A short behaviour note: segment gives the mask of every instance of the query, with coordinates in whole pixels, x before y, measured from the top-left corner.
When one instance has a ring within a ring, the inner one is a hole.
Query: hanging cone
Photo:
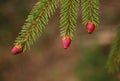
[[[70,46],[71,42],[71,38],[67,36],[68,37],[63,37],[62,40],[62,46],[65,50],[66,49]]]
[[[16,45],[12,48],[11,53],[14,55],[16,55],[21,53],[22,51],[22,49],[20,45]]]
[[[94,31],[95,27],[94,23],[90,22],[88,22],[86,26],[86,29],[89,34],[90,34]]]

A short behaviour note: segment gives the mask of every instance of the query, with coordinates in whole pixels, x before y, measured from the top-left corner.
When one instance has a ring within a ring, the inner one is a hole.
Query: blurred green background
[[[118,24],[120,24],[120,0],[100,0],[100,7],[101,11],[100,16],[100,25],[95,29],[94,33],[90,35],[86,32],[85,27],[81,25],[81,12],[79,9],[79,15],[77,31],[76,30],[75,36],[69,49],[65,50],[61,47],[61,39],[59,33],[59,9],[57,9],[55,14],[54,14],[50,20],[50,21],[39,40],[31,47],[31,49],[26,51],[26,52],[16,56],[12,55],[10,51],[13,46],[14,41],[18,34],[28,14],[37,0],[0,0],[0,81],[119,81],[120,79],[120,73],[113,74],[109,74],[105,68],[105,66],[108,56],[110,48],[111,45],[115,37],[116,32]]]

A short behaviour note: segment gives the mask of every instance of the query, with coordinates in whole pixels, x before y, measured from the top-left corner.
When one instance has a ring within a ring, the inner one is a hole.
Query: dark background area
[[[81,25],[81,13],[80,9],[79,12],[78,27],[71,45],[68,50],[64,50],[61,46],[61,40],[59,32],[59,9],[57,9],[55,14],[51,18],[49,23],[46,27],[46,29],[43,33],[39,40],[31,47],[31,49],[26,51],[26,52],[16,56],[12,55],[10,51],[13,46],[14,41],[18,34],[21,29],[22,24],[23,25],[26,18],[32,8],[37,1],[38,0],[1,0],[0,3],[0,81],[119,81],[120,79],[120,75],[119,73],[113,74],[109,74],[105,68],[105,66],[108,56],[110,48],[111,45],[115,37],[117,28],[120,23],[120,0],[100,0],[100,23],[99,25],[91,35],[86,32],[85,27]]]

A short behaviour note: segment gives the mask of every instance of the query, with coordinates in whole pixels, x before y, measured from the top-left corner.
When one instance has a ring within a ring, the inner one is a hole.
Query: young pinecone
[[[62,46],[65,50],[66,49],[70,46],[72,40],[71,39],[69,36],[65,36],[67,37],[63,37],[62,40]]]
[[[19,54],[23,51],[21,45],[16,45],[12,48],[11,52],[14,56],[15,55]]]
[[[86,26],[86,29],[89,34],[90,34],[94,31],[95,27],[95,24],[91,22],[88,22]]]

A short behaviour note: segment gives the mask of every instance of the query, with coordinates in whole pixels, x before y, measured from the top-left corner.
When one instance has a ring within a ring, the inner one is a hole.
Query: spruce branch
[[[96,25],[98,25],[99,21],[99,0],[81,0],[82,12],[82,22],[85,26],[88,22],[91,22],[95,24]]]
[[[116,72],[120,70],[120,36],[119,38],[120,34],[120,25],[118,28],[116,37],[113,44],[111,48],[110,54],[107,61],[107,64],[106,64],[109,72]]]
[[[78,12],[79,1],[80,2],[79,0],[61,0],[61,4],[60,17],[60,33],[62,37],[64,37],[69,36],[72,40],[74,32],[76,29],[77,24]]]
[[[80,1],[81,1],[82,9],[82,16],[83,24],[87,26],[86,28],[87,28],[88,33],[92,33],[94,29],[95,25],[97,25],[99,22],[99,17],[98,19],[99,13],[99,0],[43,0],[39,0],[33,8],[27,18],[24,25],[23,25],[22,29],[19,34],[15,41],[14,46],[11,52],[14,54],[17,54],[21,52],[26,50],[26,49],[31,47],[32,44],[36,41],[43,31],[45,27],[48,23],[49,19],[59,5],[59,1],[61,3],[60,6],[60,32],[62,39],[62,44],[64,49],[66,49],[68,48],[70,44],[72,39],[73,39],[74,33],[76,29],[77,23],[78,13],[79,5]]]
[[[48,22],[48,21],[51,16],[55,11],[56,7],[57,9],[58,4],[58,0],[40,0],[42,1],[38,1],[31,11],[26,20],[24,25],[23,25],[22,29],[19,34],[19,35],[16,39],[14,44],[16,45],[20,45],[23,49],[25,52],[26,48],[30,48],[30,46],[34,43],[32,42],[36,41],[43,31],[44,28]]]

